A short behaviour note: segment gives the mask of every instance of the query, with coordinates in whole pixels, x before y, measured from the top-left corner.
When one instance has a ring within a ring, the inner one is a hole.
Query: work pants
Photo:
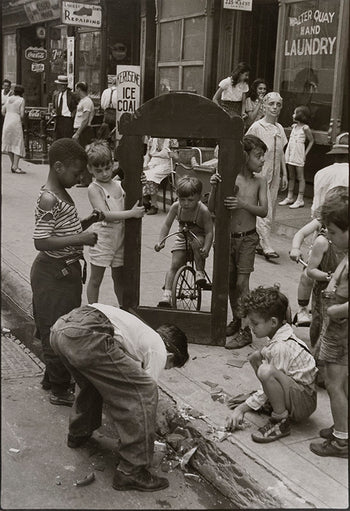
[[[151,465],[154,446],[156,413],[158,398],[158,390],[156,382],[142,369],[140,362],[136,361],[125,352],[121,343],[114,336],[114,328],[106,316],[98,310],[90,306],[85,305],[60,318],[51,329],[51,347],[60,357],[73,376],[78,386],[75,401],[70,415],[69,433],[74,436],[87,436],[101,426],[102,405],[103,401],[109,405],[109,412],[117,430],[120,440],[119,453],[120,459],[119,468],[124,471],[131,471]]]
[[[271,246],[270,238],[274,220],[275,216],[278,195],[280,178],[278,174],[277,176],[273,176],[271,183],[267,185],[267,190],[268,212],[266,218],[257,217],[256,227],[259,237],[261,246],[264,252],[271,252],[275,250]]]

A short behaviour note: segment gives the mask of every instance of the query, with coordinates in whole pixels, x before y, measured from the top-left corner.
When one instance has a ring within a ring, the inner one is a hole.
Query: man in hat
[[[78,101],[76,96],[68,87],[68,78],[64,75],[59,75],[55,81],[56,87],[53,97],[53,103],[56,114],[55,133],[55,140],[62,138],[71,138],[73,135],[73,122]]]
[[[328,190],[337,186],[349,186],[349,133],[342,133],[336,137],[336,140],[331,150],[326,154],[334,155],[334,163],[320,170],[315,174],[314,181],[314,195],[311,210],[313,218],[317,217],[317,211],[323,203]]]

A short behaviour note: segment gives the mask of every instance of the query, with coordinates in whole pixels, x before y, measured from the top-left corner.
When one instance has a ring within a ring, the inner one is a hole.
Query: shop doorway
[[[42,106],[45,92],[45,71],[39,71],[43,66],[32,66],[32,64],[40,64],[34,62],[26,57],[26,51],[29,48],[45,48],[45,39],[39,39],[37,33],[37,27],[34,25],[20,29],[20,49],[19,72],[19,82],[24,88],[25,92],[26,106]]]

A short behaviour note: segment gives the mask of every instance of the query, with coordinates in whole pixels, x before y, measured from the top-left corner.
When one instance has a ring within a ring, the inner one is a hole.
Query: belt
[[[231,238],[241,238],[246,236],[252,234],[256,233],[256,229],[255,228],[248,231],[242,232],[231,232]]]

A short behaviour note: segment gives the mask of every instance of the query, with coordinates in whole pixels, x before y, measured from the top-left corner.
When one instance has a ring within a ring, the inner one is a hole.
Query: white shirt
[[[63,95],[62,108],[61,115],[65,117],[71,117],[71,112],[68,107],[67,102],[67,90],[64,91],[59,93],[58,98],[58,106],[60,103],[62,93]]]
[[[315,360],[313,356],[305,349],[301,346],[307,347],[305,343],[295,336],[292,328],[288,323],[279,328],[271,340],[261,351],[263,362],[270,364],[300,384],[309,387],[311,392],[314,388],[314,384],[317,371]],[[254,410],[258,410],[268,399],[263,390],[258,390],[245,401],[248,406]]]
[[[314,180],[314,195],[311,210],[311,214],[312,218],[317,218],[318,210],[325,200],[325,196],[330,189],[339,186],[349,186],[349,163],[343,162],[345,163],[335,163],[318,171],[315,175]]]
[[[89,112],[88,123],[87,125],[90,126],[93,118],[94,116],[94,106],[93,102],[90,97],[86,96],[79,101],[74,121],[74,128],[79,128],[81,125],[82,121],[83,113],[87,111]]]
[[[13,95],[13,91],[10,90],[8,93],[9,94],[5,94],[3,89],[2,88],[1,95],[1,106],[3,107],[6,103],[9,97],[11,97]]]
[[[112,86],[112,87],[106,89],[102,92],[101,99],[101,107],[104,111],[107,108],[117,108],[117,90],[116,86]],[[111,104],[110,106],[111,93],[112,91],[112,99]]]
[[[220,81],[219,86],[223,91],[221,95],[221,100],[228,101],[235,101],[237,102],[242,100],[243,93],[247,93],[249,90],[249,85],[245,82],[239,82],[234,86],[232,86],[231,76]]]
[[[165,367],[167,358],[167,352],[163,341],[159,334],[135,316],[121,309],[108,305],[97,303],[90,305],[101,311],[110,321],[114,328],[114,336],[121,343],[128,354],[135,360],[140,362],[143,369],[150,375],[153,380],[157,382],[162,371]]]

